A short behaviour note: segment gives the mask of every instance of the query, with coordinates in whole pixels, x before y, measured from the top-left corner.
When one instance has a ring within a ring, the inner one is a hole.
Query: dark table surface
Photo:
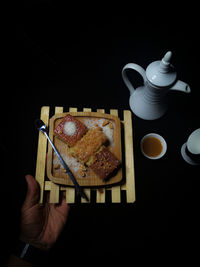
[[[68,255],[74,256],[73,248],[82,256],[97,255],[123,255],[123,251],[130,249],[134,252],[134,248],[152,249],[179,248],[185,249],[191,247],[196,250],[199,237],[199,202],[200,168],[189,165],[182,158],[180,152],[181,147],[193,130],[200,127],[199,108],[200,91],[199,86],[199,71],[197,65],[199,57],[197,47],[196,32],[197,18],[192,17],[190,23],[172,13],[170,19],[166,21],[154,16],[153,20],[143,15],[120,13],[98,14],[90,12],[86,15],[74,12],[73,19],[69,18],[70,10],[65,14],[65,10],[59,9],[50,1],[43,1],[41,5],[27,5],[19,21],[16,25],[17,57],[17,80],[13,84],[15,88],[11,99],[12,113],[16,118],[14,125],[14,136],[6,142],[1,142],[2,150],[7,151],[16,164],[17,172],[9,172],[9,181],[5,179],[4,192],[10,196],[4,211],[9,219],[5,219],[5,227],[10,234],[6,242],[9,251],[10,242],[16,238],[18,231],[18,223],[20,206],[23,201],[26,190],[24,175],[30,173],[34,175],[35,171],[38,135],[34,127],[34,120],[40,116],[41,106],[48,105],[52,111],[55,106],[76,107],[80,110],[84,107],[89,107],[93,109],[103,108],[107,111],[112,108],[117,108],[121,114],[123,109],[129,109],[129,92],[122,80],[121,71],[124,65],[130,62],[136,63],[146,68],[150,62],[161,59],[164,54],[170,49],[173,53],[173,63],[177,70],[179,79],[188,83],[192,91],[190,95],[175,91],[168,94],[169,109],[166,115],[155,121],[147,121],[140,119],[133,114],[134,152],[136,192],[136,202],[132,204],[97,204],[72,205],[68,222],[50,256],[51,261],[65,258],[67,249]],[[141,139],[146,133],[155,132],[161,134],[165,139],[168,145],[166,154],[161,160],[152,161],[143,157],[139,147]],[[132,79],[135,85],[141,84],[141,79],[133,73]],[[1,140],[7,140],[7,135],[3,133]],[[16,227],[13,227],[13,221],[16,221]],[[11,179],[14,186],[10,186]]]

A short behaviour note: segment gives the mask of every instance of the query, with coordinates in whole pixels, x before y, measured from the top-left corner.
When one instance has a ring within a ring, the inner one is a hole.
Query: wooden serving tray
[[[123,110],[123,113],[120,119],[121,128],[122,154],[122,167],[123,179],[124,183],[120,185],[115,185],[111,187],[106,187],[98,189],[88,188],[84,188],[84,191],[89,198],[89,202],[82,198],[81,199],[77,197],[75,192],[75,188],[73,187],[62,186],[53,182],[47,178],[46,173],[47,140],[43,133],[39,132],[37,155],[36,167],[36,171],[35,176],[39,184],[40,188],[40,198],[39,202],[43,204],[45,192],[50,192],[49,203],[58,203],[59,201],[61,191],[66,193],[66,202],[71,204],[80,203],[104,203],[109,202],[114,203],[118,203],[122,202],[124,198],[121,196],[125,196],[125,200],[127,203],[131,203],[135,202],[136,198],[135,191],[135,178],[134,165],[133,142],[133,136],[132,115],[130,110]],[[55,107],[55,110],[50,110],[50,106],[42,106],[40,119],[41,118],[48,127],[50,122],[49,117],[51,111],[51,114],[63,113],[63,110],[71,112],[77,112],[77,108],[71,108],[67,109],[62,107]],[[118,117],[118,109],[111,109],[110,114]],[[94,110],[101,113],[105,113],[105,109],[98,109]],[[89,108],[84,108],[83,111],[86,112],[90,112],[93,111]]]
[[[69,114],[73,116],[87,126],[88,129],[96,125],[100,126],[104,132],[108,137],[107,147],[117,158],[120,162],[122,161],[121,144],[121,138],[120,119],[116,116],[109,114],[105,114],[98,112],[67,112],[55,114],[50,120],[49,131],[49,135],[55,146],[71,170],[80,186],[91,187],[108,186],[116,184],[121,182],[122,178],[122,168],[120,168],[106,181],[104,181],[97,176],[89,167],[85,173],[85,177],[82,177],[80,173],[80,166],[83,165],[70,155],[68,145],[64,142],[58,137],[54,135],[54,130],[66,115]],[[48,150],[47,171],[47,176],[53,183],[69,186],[74,186],[70,178],[61,165],[56,155],[51,146],[50,145]],[[101,126],[105,120],[109,121],[112,125],[112,130],[109,126],[109,124],[103,127]]]

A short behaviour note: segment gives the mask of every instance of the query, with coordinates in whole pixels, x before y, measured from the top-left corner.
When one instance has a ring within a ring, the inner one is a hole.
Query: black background
[[[34,120],[40,116],[41,106],[49,105],[52,113],[55,106],[63,106],[66,110],[70,107],[77,107],[80,111],[84,106],[94,109],[105,108],[108,113],[110,108],[118,108],[121,116],[124,109],[129,109],[129,92],[122,80],[121,71],[124,65],[130,62],[136,63],[145,68],[154,60],[159,60],[170,49],[173,53],[173,62],[178,73],[178,78],[190,85],[192,94],[185,94],[177,91],[169,92],[168,96],[169,110],[161,119],[151,122],[142,120],[133,115],[135,172],[136,186],[136,202],[132,204],[114,204],[108,203],[104,204],[72,205],[68,222],[59,239],[49,256],[48,262],[62,261],[67,255],[68,259],[80,258],[87,259],[92,255],[101,261],[103,256],[109,256],[113,259],[125,258],[129,261],[134,255],[135,249],[140,248],[146,251],[174,251],[178,249],[196,252],[199,247],[199,167],[190,166],[181,157],[180,148],[193,130],[200,127],[199,110],[200,89],[199,84],[198,24],[199,20],[194,8],[180,6],[175,10],[174,4],[164,3],[157,9],[147,7],[121,4],[108,6],[98,3],[92,6],[76,3],[72,6],[62,6],[53,1],[40,1],[40,3],[24,3],[13,24],[16,30],[16,37],[13,46],[15,57],[15,74],[11,80],[13,89],[7,91],[10,101],[10,108],[7,112],[13,121],[13,130],[8,133],[2,131],[1,146],[5,155],[15,163],[5,160],[6,170],[2,188],[5,195],[3,208],[5,233],[9,233],[4,239],[6,254],[10,251],[17,238],[20,208],[26,193],[25,174],[30,173],[34,175],[35,171],[38,134],[34,128]],[[139,141],[148,132],[157,132],[166,139],[168,146],[167,154],[159,161],[151,161],[143,157],[139,148]],[[141,83],[141,78],[134,73],[129,74],[136,87]]]

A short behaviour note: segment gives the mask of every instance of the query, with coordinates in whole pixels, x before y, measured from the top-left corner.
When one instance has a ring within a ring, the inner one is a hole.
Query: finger
[[[66,191],[64,190],[65,191],[60,191],[59,198],[59,202],[60,204],[63,200],[66,201]]]
[[[66,195],[63,191],[62,197],[59,203],[59,204],[56,205],[56,209],[58,209],[61,213],[62,211],[63,215],[67,216],[69,212],[70,208],[70,207],[66,202]]]
[[[27,184],[27,192],[23,207],[29,208],[38,203],[40,194],[39,187],[38,183],[37,182],[34,177],[30,175],[26,175],[25,177]]]

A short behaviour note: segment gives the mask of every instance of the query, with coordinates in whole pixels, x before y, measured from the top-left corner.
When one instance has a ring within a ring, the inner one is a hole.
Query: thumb
[[[34,177],[30,175],[26,175],[25,177],[27,184],[27,192],[25,200],[23,206],[25,208],[30,208],[34,205],[38,203],[40,194],[39,187],[38,183],[37,182]]]

